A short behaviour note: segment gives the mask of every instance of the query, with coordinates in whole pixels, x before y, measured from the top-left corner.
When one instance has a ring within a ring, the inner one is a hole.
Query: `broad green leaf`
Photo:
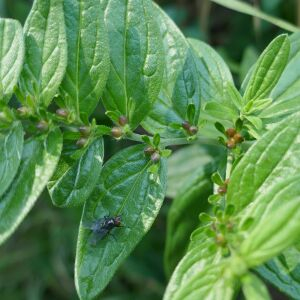
[[[90,115],[95,108],[104,89],[107,79],[109,71],[109,54],[108,37],[104,22],[104,19],[100,0],[89,0],[85,1],[75,0],[64,0],[64,9],[66,24],[66,30],[68,45],[68,64],[65,77],[60,88],[60,93],[63,99],[64,105],[69,111],[74,112],[78,119],[81,114]]]
[[[112,0],[101,0],[104,10],[104,19],[108,32],[110,48],[111,65],[111,69],[106,88],[102,99],[107,110],[115,111],[127,117],[130,125],[134,130],[146,116],[157,98],[161,86],[164,68],[164,61],[162,41],[159,31],[158,22],[153,12],[154,8],[151,0],[130,0],[126,1]]]
[[[299,99],[300,93],[300,82],[299,78],[300,74],[299,68],[295,67],[300,64],[300,33],[296,33],[289,37],[291,44],[291,49],[288,63],[278,82],[269,96],[273,99],[273,103],[260,114],[260,117],[265,118],[268,123],[272,123],[277,122],[278,119],[288,115],[296,112],[300,110],[300,103]]]
[[[0,244],[4,242],[15,230],[28,213],[43,190],[51,177],[57,165],[62,147],[62,136],[59,130],[55,129],[48,134],[45,138],[35,139],[33,138],[25,142],[22,155],[21,163],[17,174],[9,188],[6,192],[0,199]]]
[[[178,286],[173,284],[172,279],[169,283],[163,299],[166,300],[184,300],[205,299],[220,300],[218,299],[227,300],[232,300],[236,292],[237,286],[236,280],[230,273],[225,270],[229,267],[223,262],[216,262],[212,263],[207,261],[203,265],[203,261],[194,262],[194,270],[188,270],[188,272],[183,275],[184,279],[182,284]],[[195,259],[198,254],[194,253],[194,258],[189,252],[186,257],[182,260],[181,264],[188,264],[187,257],[191,260]],[[175,274],[182,265],[179,264],[175,271]]]
[[[285,21],[275,17],[269,15],[250,5],[241,1],[235,0],[211,0],[211,1],[228,8],[236,11],[239,12],[259,18],[275,25],[287,31],[296,32],[296,31],[300,31],[300,28],[293,25]]]
[[[35,106],[48,106],[55,95],[61,83],[64,76],[67,63],[67,47],[63,9],[63,0],[35,0],[30,13],[26,21],[24,29],[25,47],[25,64],[20,79],[20,87],[21,93],[24,99],[19,99],[23,102],[28,102],[28,96]]]
[[[192,176],[189,176],[189,181],[182,187],[177,196],[173,201],[168,214],[167,223],[167,233],[164,257],[165,272],[169,277],[179,261],[183,256],[188,246],[188,245],[192,231],[199,225],[199,213],[200,213],[208,209],[208,198],[213,192],[213,185],[210,176],[216,169],[213,163],[204,165],[194,172]]]
[[[164,53],[166,61],[166,66],[162,85],[158,99],[148,117],[143,123],[143,127],[148,131],[152,133],[160,133],[161,136],[184,136],[184,132],[179,130],[175,130],[169,127],[170,123],[176,123],[180,124],[187,119],[187,110],[190,103],[195,105],[195,118],[193,123],[197,126],[200,112],[200,86],[199,77],[196,69],[195,54],[181,32],[174,23],[158,6],[154,6],[154,15],[159,21],[161,37],[163,37]]]
[[[250,273],[248,274],[242,278],[242,286],[244,295],[246,299],[247,300],[271,300],[271,298],[265,285],[258,277],[253,274]]]
[[[101,137],[90,144],[87,148],[84,154],[72,165],[66,168],[55,181],[50,181],[48,184],[48,190],[54,205],[61,207],[79,206],[86,201],[92,192],[96,184],[99,179],[102,167],[104,152],[103,140]]]
[[[254,267],[259,265],[280,254],[285,249],[294,244],[299,240],[300,221],[300,208],[299,210],[300,200],[299,191],[292,193],[286,189],[286,193],[281,193],[281,202],[276,204],[276,208],[268,209],[263,218],[256,214],[254,216],[261,219],[251,227],[250,232],[247,232],[245,238],[240,247],[240,253],[249,267]],[[300,178],[299,176],[293,179],[293,184],[287,183],[288,187],[293,189],[299,184]]]
[[[296,176],[300,170],[299,154],[300,134],[300,114],[296,113],[275,126],[272,130],[268,132],[250,148],[234,170],[232,174],[230,183],[228,188],[227,199],[227,204],[233,204],[236,208],[236,212],[240,211],[253,201],[258,203],[260,198],[270,190],[274,189],[284,178]]]
[[[23,33],[21,25],[18,21],[9,19],[4,19],[0,18],[0,101],[8,102],[12,94],[17,83],[23,66],[24,54],[24,46]]]
[[[9,186],[13,180],[18,170],[20,164],[23,146],[24,134],[22,126],[20,122],[14,122],[11,126],[8,132],[0,133],[0,197],[2,196]]]
[[[214,161],[219,157],[221,148],[210,146],[205,146],[197,144],[184,147],[176,151],[172,154],[168,160],[168,177],[167,192],[166,196],[171,198],[175,198],[179,192],[186,188],[185,187],[190,185],[190,183],[199,169],[204,169],[206,165]]]
[[[168,284],[164,297],[164,299],[172,299],[178,290],[185,286],[190,279],[192,275],[200,273],[204,271],[206,267],[210,265],[215,263],[219,263],[221,258],[220,254],[210,248],[214,243],[213,239],[208,237],[205,232],[207,227],[200,227],[193,232],[197,231],[196,237],[196,241],[193,241],[193,234],[191,238],[192,245],[187,252],[183,257],[175,269]],[[173,250],[176,251],[176,249]]]
[[[299,262],[300,255],[299,250],[294,247],[290,247],[277,257],[257,268],[255,270],[260,276],[270,283],[276,287],[281,291],[295,300],[300,294],[300,266]]]
[[[189,44],[195,52],[196,56],[196,65],[199,77],[201,93],[201,100],[205,103],[209,101],[213,101],[220,102],[228,101],[226,93],[227,83],[231,83],[233,85],[233,81],[232,76],[228,67],[220,55],[211,47],[205,43],[199,40],[193,39],[188,39]]]
[[[161,158],[160,167],[157,175],[150,173],[148,170],[152,163],[143,153],[144,145],[139,145],[125,149],[114,156],[105,164],[102,170],[100,179],[94,191],[85,204],[79,231],[76,259],[75,272],[75,278],[77,290],[81,299],[94,299],[103,289],[108,283],[117,269],[149,229],[158,213],[163,201],[166,187],[166,160]],[[90,241],[94,238],[94,234],[90,229],[86,228],[86,224],[92,223],[106,216],[116,216],[120,215],[122,219],[123,228],[117,228],[112,231],[113,236],[107,235],[94,246]]]
[[[258,60],[252,73],[246,88],[243,98],[245,103],[250,102],[248,101],[252,100],[260,99],[268,97],[270,93],[278,81],[281,75],[287,64],[290,50],[290,42],[287,35],[280,35],[271,42],[261,55]]]
[[[226,64],[219,54],[212,48],[203,42],[193,39],[189,39],[190,44],[195,53],[196,68],[197,68],[199,78],[201,93],[202,107],[204,111],[201,115],[201,119],[209,120],[213,121],[211,125],[217,120],[222,120],[235,121],[239,116],[239,110],[242,105],[242,97],[236,89],[230,72]],[[202,131],[207,131],[207,127]]]

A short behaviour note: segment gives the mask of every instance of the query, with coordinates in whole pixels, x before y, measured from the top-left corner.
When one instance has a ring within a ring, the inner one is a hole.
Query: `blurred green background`
[[[73,279],[73,269],[77,231],[81,213],[81,209],[70,209],[66,210],[53,207],[46,191],[18,230],[0,249],[0,300],[50,300],[77,299]],[[255,18],[232,11],[212,3],[208,0],[158,0],[157,3],[163,7],[187,36],[202,39],[216,48],[229,65],[234,75],[236,82],[240,84],[246,72],[255,61],[258,54],[276,35],[282,32],[279,28]],[[100,299],[113,300],[161,299],[163,294],[166,282],[163,270],[163,254],[167,211],[172,200],[167,199],[152,229],[133,253],[122,266]],[[248,2],[267,13],[285,20],[291,23],[300,25],[300,0],[253,0]],[[0,16],[14,18],[24,22],[32,4],[32,0],[0,0]],[[107,139],[106,144],[107,157],[112,155],[120,148],[124,147],[125,143],[112,143]],[[100,109],[96,114],[97,119],[105,121]],[[284,299],[280,296],[276,299]]]

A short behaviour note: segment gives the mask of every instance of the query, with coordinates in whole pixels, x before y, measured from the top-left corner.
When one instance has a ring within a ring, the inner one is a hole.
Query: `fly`
[[[109,235],[112,229],[116,227],[123,227],[121,221],[121,216],[112,217],[108,216],[104,217],[97,220],[91,224],[84,226],[94,232],[91,241],[91,245],[96,245],[99,241],[103,239],[108,235]]]

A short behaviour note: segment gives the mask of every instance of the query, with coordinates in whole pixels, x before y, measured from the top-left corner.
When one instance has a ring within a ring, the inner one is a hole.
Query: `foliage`
[[[35,0],[22,31],[19,21],[0,18],[0,171],[0,244],[4,243],[21,223],[46,187],[55,206],[67,208],[79,206],[82,211],[76,248],[75,281],[78,297],[85,300],[97,298],[112,279],[115,273],[152,226],[167,196],[174,198],[168,213],[164,269],[170,278],[163,299],[235,299],[241,290],[246,299],[270,299],[264,280],[274,285],[292,298],[299,299],[299,276],[294,274],[299,264],[298,233],[300,229],[299,150],[300,133],[299,90],[297,65],[300,45],[299,34],[281,34],[271,41],[247,73],[240,89],[236,87],[228,66],[214,49],[202,41],[186,38],[166,13],[150,0],[100,0],[73,1],[67,0]],[[103,138],[115,141],[133,141],[134,145],[117,152],[103,163],[107,147]],[[111,125],[92,117],[100,99]],[[175,145],[187,145],[166,161]]]

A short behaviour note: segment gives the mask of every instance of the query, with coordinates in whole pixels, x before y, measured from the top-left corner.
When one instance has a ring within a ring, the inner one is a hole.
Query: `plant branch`
[[[214,139],[202,137],[196,137],[196,138],[190,141],[186,138],[177,138],[161,139],[161,144],[165,147],[179,145],[184,145],[198,143],[209,145],[221,146],[219,142]],[[125,137],[130,140],[143,143],[143,138],[142,140],[143,135],[138,134],[134,133],[128,133]]]

